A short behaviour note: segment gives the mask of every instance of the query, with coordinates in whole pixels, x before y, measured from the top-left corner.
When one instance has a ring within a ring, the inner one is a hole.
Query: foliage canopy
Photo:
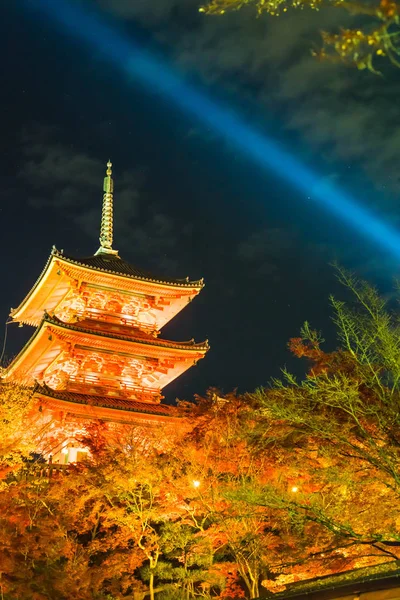
[[[373,288],[340,269],[337,274],[355,301],[348,304],[331,297],[341,347],[331,353],[323,352],[321,336],[305,323],[300,337],[290,340],[290,351],[309,362],[308,376],[299,382],[288,371],[270,386],[245,395],[230,394],[223,397],[214,389],[194,403],[180,402],[181,432],[147,430],[146,435],[124,426],[116,437],[113,425],[90,423],[80,441],[90,448],[91,460],[64,468],[42,463],[31,451],[36,438],[44,448],[46,435],[28,392],[16,388],[0,388],[0,591],[4,600],[86,599],[107,600],[157,598],[174,600],[197,598],[257,598],[264,589],[275,592],[294,582],[362,567],[397,564],[400,557],[400,320]],[[48,439],[52,439],[52,423],[45,423]],[[25,423],[34,424],[27,435]]]
[[[361,2],[357,0],[211,0],[200,8],[201,12],[213,15],[222,15],[231,11],[236,11],[248,6],[253,6],[259,16],[266,14],[276,17],[292,9],[307,9],[318,10],[328,7],[332,7],[346,11],[352,16],[351,22],[355,25],[349,28],[342,28],[339,33],[322,32],[322,47],[313,53],[316,58],[338,62],[361,69],[368,69],[378,75],[375,59],[386,57],[395,67],[400,67],[400,3],[396,0],[368,0]]]

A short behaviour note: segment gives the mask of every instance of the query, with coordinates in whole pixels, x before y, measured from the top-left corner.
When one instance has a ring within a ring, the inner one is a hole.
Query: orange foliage
[[[91,450],[91,460],[51,472],[38,463],[28,462],[6,477],[7,493],[0,493],[0,573],[3,593],[20,598],[72,597],[85,600],[97,593],[99,600],[109,594],[117,600],[129,595],[157,594],[157,589],[173,590],[178,584],[188,598],[207,593],[209,598],[257,598],[263,587],[275,592],[296,581],[386,561],[397,556],[396,546],[389,549],[374,536],[395,529],[400,519],[400,509],[393,508],[393,493],[358,459],[352,463],[343,455],[325,451],[320,439],[297,431],[284,419],[274,419],[264,413],[256,398],[231,394],[222,398],[215,389],[204,398],[198,398],[196,404],[180,404],[185,436],[165,431],[160,445],[160,432],[120,428],[99,422],[88,424],[79,440]],[[313,361],[312,374],[323,373],[354,369],[350,358],[344,353],[324,354],[317,344],[308,344],[296,339],[291,342],[292,351]]]

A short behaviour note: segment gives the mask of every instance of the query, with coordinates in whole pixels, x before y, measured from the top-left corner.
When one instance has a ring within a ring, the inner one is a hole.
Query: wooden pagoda
[[[173,412],[169,406],[161,404],[163,388],[204,357],[208,349],[208,342],[196,343],[192,340],[184,342],[169,341],[159,337],[160,329],[188,304],[204,287],[203,281],[178,280],[155,277],[136,268],[122,259],[113,247],[113,192],[112,165],[108,161],[104,187],[100,239],[100,247],[94,256],[79,259],[69,257],[54,247],[44,269],[31,290],[18,307],[10,312],[14,321],[35,327],[35,332],[4,373],[3,379],[32,387],[40,405],[60,415],[72,415],[77,419],[88,418],[128,423],[152,423],[173,419]]]

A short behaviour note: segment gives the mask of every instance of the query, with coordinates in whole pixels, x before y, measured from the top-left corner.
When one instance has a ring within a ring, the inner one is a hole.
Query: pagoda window
[[[105,311],[110,313],[117,314],[121,314],[122,312],[122,305],[118,302],[115,300],[111,300],[106,303],[106,304],[104,308]]]
[[[135,381],[132,377],[126,376],[124,376],[121,380],[121,389],[133,389],[135,386]]]
[[[106,303],[106,296],[103,294],[98,293],[90,296],[89,295],[88,302],[88,308],[93,310],[98,311],[104,310],[104,307]]]
[[[93,353],[85,358],[82,363],[82,371],[89,371],[99,373],[102,371],[104,364],[104,358],[98,355]]]
[[[89,457],[89,453],[87,449],[82,447],[76,447],[72,444],[71,446],[65,446],[61,451],[61,455],[60,459],[61,464],[68,464],[86,461]]]
[[[121,375],[121,365],[115,362],[109,363],[106,362],[102,372],[103,375],[111,375],[116,377]]]

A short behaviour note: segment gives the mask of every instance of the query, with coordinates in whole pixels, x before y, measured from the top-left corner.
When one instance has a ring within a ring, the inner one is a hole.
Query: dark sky
[[[4,5],[1,46],[2,64],[1,257],[1,313],[5,323],[10,306],[17,306],[39,275],[53,245],[76,257],[93,254],[97,249],[105,162],[110,157],[114,164],[115,198],[115,246],[125,259],[142,268],[173,277],[205,278],[206,286],[199,297],[163,329],[163,338],[209,340],[212,348],[207,357],[165,390],[167,398],[188,398],[214,385],[226,392],[234,388],[249,390],[267,383],[286,364],[300,374],[305,366],[292,361],[286,346],[306,319],[324,334],[330,349],[336,342],[330,318],[329,293],[341,294],[329,263],[335,259],[389,293],[399,268],[393,258],[367,239],[271,171],[263,170],[199,119],[182,114],[177,107],[151,89],[145,89],[72,35],[64,35],[51,21],[28,7],[35,2],[15,0]],[[384,78],[338,66],[315,62],[308,49],[318,41],[318,30],[347,24],[344,11],[292,12],[279,18],[255,18],[251,9],[222,17],[200,15],[197,0],[80,0],[83,6],[101,14],[107,21],[167,64],[209,98],[229,106],[259,131],[273,138],[300,160],[396,227],[399,221],[399,195],[400,129],[398,122],[399,70],[386,68]],[[11,325],[5,355],[12,357],[32,331]]]

